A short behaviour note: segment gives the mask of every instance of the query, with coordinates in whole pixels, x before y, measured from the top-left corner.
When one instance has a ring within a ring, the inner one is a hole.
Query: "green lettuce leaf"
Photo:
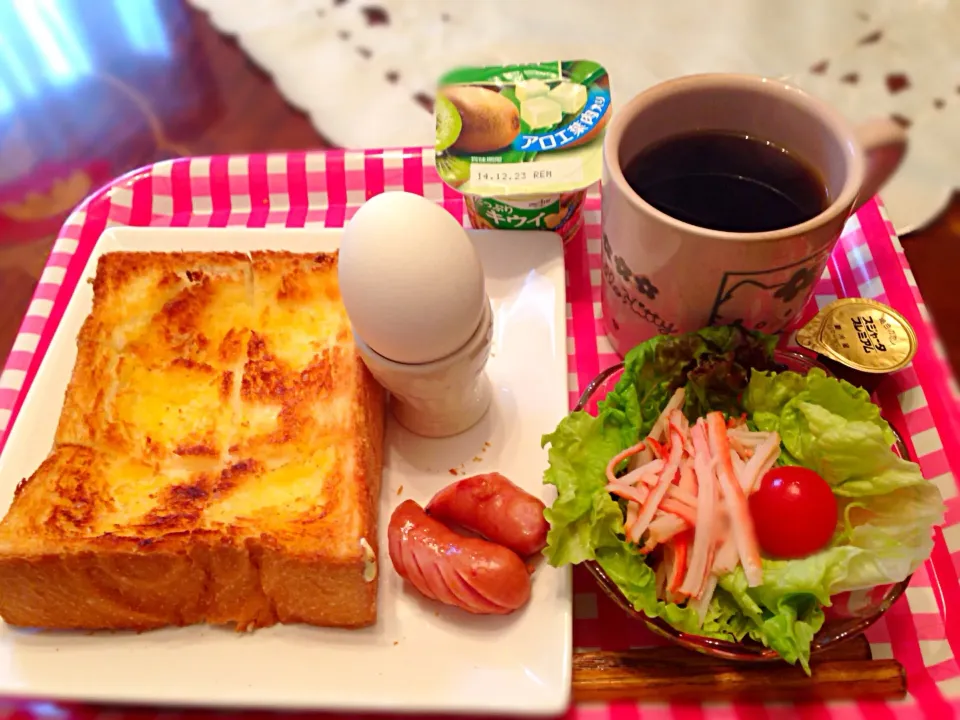
[[[652,618],[661,617],[681,631],[731,641],[740,641],[749,631],[748,622],[731,596],[719,591],[710,605],[702,628],[693,609],[657,600],[655,573],[634,546],[626,542],[623,535],[623,514],[619,504],[605,491],[605,467],[610,458],[622,449],[617,418],[605,420],[580,411],[563,419],[554,433],[544,436],[543,443],[549,445],[550,466],[544,481],[557,487],[557,498],[544,514],[550,525],[544,554],[550,565],[559,566],[595,560],[633,606]]]
[[[932,547],[931,527],[943,521],[943,503],[935,486],[923,479],[917,466],[900,458],[891,449],[895,436],[866,392],[815,369],[805,376],[790,372],[772,372],[774,338],[726,326],[675,337],[657,337],[633,349],[625,358],[625,370],[616,386],[599,405],[597,417],[581,412],[572,413],[542,440],[550,458],[544,481],[557,487],[557,499],[545,513],[550,525],[545,556],[554,567],[595,559],[635,608],[651,617],[660,617],[681,631],[735,642],[749,636],[809,671],[810,644],[824,622],[823,610],[839,592],[895,583],[907,577],[928,557]],[[606,493],[605,465],[613,455],[644,437],[677,387],[686,388],[685,414],[692,420],[716,409],[734,415],[746,411],[753,426],[782,434],[782,462],[806,466],[820,473],[836,493],[840,512],[839,530],[827,548],[802,560],[763,560],[763,584],[750,589],[741,567],[721,579],[702,627],[692,608],[657,600],[655,575],[646,558],[624,539],[622,507]]]
[[[783,443],[795,461],[818,472],[832,487],[845,525],[830,547],[817,555],[789,563],[799,567],[825,555],[834,575],[823,578],[829,594],[897,582],[911,574],[929,555],[932,549],[932,527],[943,522],[944,507],[938,488],[923,477],[917,465],[902,458],[892,448],[896,436],[866,392],[814,368],[805,377],[792,373],[753,373],[744,401],[749,411],[768,413],[768,428],[780,431]],[[790,386],[790,394],[778,386]]]
[[[645,436],[676,389],[682,386],[687,390],[686,414],[693,420],[719,404],[738,415],[742,410],[739,401],[752,367],[772,368],[776,338],[733,326],[707,328],[681,336],[658,336],[638,346],[626,355],[624,372],[614,388],[599,405],[597,418],[581,411],[573,413],[560,422],[555,431],[542,437],[542,445],[548,449],[549,466],[543,481],[557,487],[557,499],[545,513],[550,526],[545,554],[551,563],[558,566],[597,559],[597,548],[617,547],[618,533],[622,533],[623,516],[618,504],[604,491],[606,463],[616,454]]]
[[[623,533],[624,516],[621,507],[606,491],[605,469],[609,459],[647,434],[674,391],[682,385],[688,394],[684,412],[694,419],[715,406],[736,414],[741,413],[740,397],[746,386],[751,366],[773,368],[775,338],[733,327],[715,327],[676,337],[658,336],[632,350],[625,359],[625,369],[619,381],[600,404],[597,417],[577,411],[564,418],[553,433],[543,436],[542,445],[548,448],[549,465],[543,481],[556,487],[557,498],[544,514],[550,525],[544,554],[551,565],[560,566],[595,560],[634,607],[651,617],[661,617],[681,631],[737,642],[749,633],[749,623],[730,594],[719,590],[710,605],[702,628],[693,609],[657,600],[654,572],[634,546],[626,542]]]
[[[805,664],[803,648],[823,622],[819,607],[831,604],[831,597],[843,592],[896,583],[906,578],[924,562],[932,550],[932,527],[943,522],[944,507],[937,487],[924,479],[917,465],[899,457],[891,447],[896,437],[865,391],[814,368],[807,374],[753,372],[743,401],[759,429],[779,431],[790,462],[814,469],[829,483],[837,497],[842,527],[828,547],[806,558],[786,561],[763,560],[763,585],[748,589],[742,567],[721,579],[720,583],[747,613],[759,606],[764,609],[764,621],[750,636],[777,650],[786,660],[795,657]]]
[[[551,506],[545,510],[545,517],[550,525],[544,554],[551,565],[560,566],[596,559],[596,550],[616,543],[618,531],[622,531],[623,516],[619,506],[605,490],[605,468],[610,459],[622,449],[619,431],[615,422],[607,423],[584,412],[575,412],[563,419],[554,432],[543,437],[542,444],[551,446],[548,451],[549,467],[545,473],[544,482],[556,486],[557,496]]]

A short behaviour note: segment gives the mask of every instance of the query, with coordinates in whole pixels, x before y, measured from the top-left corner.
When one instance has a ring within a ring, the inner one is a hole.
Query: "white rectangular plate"
[[[554,714],[564,711],[570,698],[572,625],[570,572],[541,565],[534,575],[532,599],[524,609],[506,617],[479,617],[426,600],[407,587],[392,569],[386,550],[386,524],[395,506],[408,497],[425,504],[435,491],[462,475],[497,470],[549,503],[551,496],[540,480],[547,461],[539,441],[567,412],[564,265],[560,238],[552,233],[485,231],[470,233],[482,261],[495,317],[495,335],[488,372],[495,391],[491,409],[478,425],[454,439],[428,440],[411,435],[390,419],[388,423],[381,507],[379,617],[375,626],[361,630],[322,629],[303,626],[277,626],[242,635],[225,628],[199,626],[146,632],[77,634],[22,631],[0,623],[0,694],[125,703],[377,711]],[[43,361],[0,459],[0,510],[7,511],[17,482],[31,475],[49,451],[76,355],[75,340],[92,303],[91,279],[100,253],[117,250],[249,251],[267,249],[307,252],[336,250],[341,230],[301,230],[112,228],[101,237]]]

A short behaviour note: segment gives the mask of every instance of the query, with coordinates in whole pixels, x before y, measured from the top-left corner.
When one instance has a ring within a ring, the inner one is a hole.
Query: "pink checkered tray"
[[[897,703],[853,703],[789,706],[624,704],[575,706],[567,714],[577,720],[627,718],[762,718],[794,714],[805,717],[950,718],[960,714],[960,589],[956,569],[960,559],[960,500],[954,477],[960,470],[960,418],[958,394],[899,241],[879,204],[871,201],[851,220],[817,287],[806,316],[839,296],[874,297],[899,309],[915,327],[921,347],[910,367],[886,378],[878,391],[886,416],[898,428],[926,477],[940,488],[948,507],[946,526],[937,532],[934,554],[916,574],[904,597],[867,634],[875,657],[895,657],[907,670],[909,696]],[[61,231],[0,380],[0,449],[96,241],[105,228],[118,225],[215,227],[232,226],[340,227],[366,199],[385,190],[405,189],[435,200],[462,221],[465,207],[459,194],[443,185],[435,172],[431,151],[416,148],[400,150],[337,151],[184,159],[163,162],[121,177],[87,199],[70,217]],[[600,239],[599,191],[592,191],[587,202],[585,230],[566,245],[570,405],[601,369],[617,361],[605,339],[599,319]],[[603,596],[586,573],[575,573],[574,646],[584,649],[622,650],[655,644],[651,636]],[[54,717],[122,720],[175,715],[171,712],[0,699],[0,718]]]

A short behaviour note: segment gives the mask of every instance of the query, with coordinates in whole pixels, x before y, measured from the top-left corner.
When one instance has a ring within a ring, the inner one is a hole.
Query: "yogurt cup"
[[[604,68],[594,61],[578,60],[498,66],[457,68],[440,79],[435,108],[436,128],[436,167],[441,180],[463,194],[471,225],[476,229],[545,230],[557,232],[566,242],[583,226],[583,207],[587,189],[601,178],[603,133],[612,112],[608,77]]]

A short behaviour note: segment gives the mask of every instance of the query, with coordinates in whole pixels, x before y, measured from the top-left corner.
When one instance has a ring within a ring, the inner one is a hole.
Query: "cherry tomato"
[[[801,558],[819,551],[830,541],[837,524],[837,503],[831,488],[819,474],[807,468],[792,466],[774,467],[764,475],[758,490],[749,497],[749,505],[760,547],[769,556],[786,559]]]

